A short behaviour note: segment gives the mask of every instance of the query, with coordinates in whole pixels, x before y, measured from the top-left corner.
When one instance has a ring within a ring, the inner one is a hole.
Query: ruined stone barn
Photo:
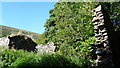
[[[38,45],[30,38],[24,35],[15,35],[13,36],[9,36],[1,38],[0,39],[0,46],[6,46],[7,47],[8,46],[10,48],[19,49],[23,49],[29,51],[34,51],[36,46]]]

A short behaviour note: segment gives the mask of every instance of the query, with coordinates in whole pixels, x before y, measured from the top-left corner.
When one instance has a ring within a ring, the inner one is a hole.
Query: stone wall
[[[6,37],[0,38],[0,46],[4,46],[9,48],[12,49],[10,48],[17,49],[23,49],[29,51],[38,51],[36,52],[42,53],[47,52],[45,53],[50,52],[55,52],[55,49],[56,47],[53,42],[49,43],[45,44],[47,45],[39,44],[37,45],[32,39],[27,36],[23,35],[11,35]]]
[[[8,46],[9,42],[10,41],[8,37],[2,37],[4,38],[0,38],[0,46]]]
[[[120,51],[118,48],[119,47],[117,42],[118,40],[117,35],[116,35],[114,30],[113,25],[111,22],[110,18],[108,14],[104,8],[104,7],[103,5],[99,5],[98,7],[93,10],[93,20],[91,20],[95,23],[93,23],[94,25],[94,29],[96,40],[95,45],[97,48],[96,53],[97,57],[96,61],[98,65],[99,68],[112,68],[115,64],[115,68],[120,68],[119,61],[120,61],[120,57],[118,51]]]
[[[30,38],[24,35],[15,35],[11,36],[11,35],[6,37],[0,38],[0,46],[8,46],[10,48],[19,49],[23,49],[29,51],[34,51],[35,50],[35,46],[37,46],[37,44]]]
[[[37,52],[42,53],[47,52],[45,53],[51,52],[55,52],[55,49],[56,47],[53,42],[49,43],[45,44],[47,45],[39,44],[36,46]]]
[[[110,36],[108,34],[109,32],[107,28],[106,23],[111,23],[109,22],[104,22],[108,19],[106,19],[102,9],[102,6],[101,5],[99,6],[93,10],[93,20],[91,20],[95,23],[93,23],[94,25],[94,29],[96,40],[95,45],[97,48],[96,52],[97,58],[96,60],[98,67],[103,68],[101,67],[105,68],[109,68],[113,67],[112,54],[110,43],[110,39],[109,41]]]

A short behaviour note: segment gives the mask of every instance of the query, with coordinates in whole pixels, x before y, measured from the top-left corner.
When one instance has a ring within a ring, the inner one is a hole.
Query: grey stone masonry
[[[113,67],[112,54],[110,43],[109,38],[111,37],[108,35],[109,31],[108,32],[107,28],[106,24],[107,25],[106,23],[110,23],[111,22],[106,22],[105,23],[106,19],[103,12],[102,7],[100,4],[98,7],[93,10],[93,14],[92,17],[93,15],[93,20],[91,20],[95,23],[93,23],[94,27],[94,29],[96,40],[95,45],[97,48],[96,53],[97,57],[96,61],[98,68],[112,68]]]
[[[23,35],[9,35],[9,36],[1,38],[0,39],[0,46],[4,46],[9,48],[10,50],[11,48],[18,49],[23,49],[29,51],[34,51],[35,50],[35,46],[37,46],[37,45],[32,39],[27,36]]]
[[[53,54],[55,51],[56,46],[55,46],[53,42],[49,43],[45,44],[47,45],[39,44],[37,45],[36,48],[39,53],[44,53],[44,52],[48,53],[52,52]]]

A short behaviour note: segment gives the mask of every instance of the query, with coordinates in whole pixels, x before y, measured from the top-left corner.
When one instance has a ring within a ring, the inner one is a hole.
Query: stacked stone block
[[[93,10],[93,20],[91,20],[95,23],[93,23],[94,27],[94,29],[96,40],[95,45],[97,48],[96,53],[97,57],[96,62],[98,66],[98,67],[103,68],[111,68],[113,63],[112,62],[112,52],[110,47],[108,31],[106,27],[105,21],[105,17],[102,11],[103,11],[101,5],[99,6]]]
[[[39,43],[36,47],[37,52],[42,53],[54,53],[56,48],[55,44],[52,42],[50,43],[45,44],[47,45],[40,44]]]

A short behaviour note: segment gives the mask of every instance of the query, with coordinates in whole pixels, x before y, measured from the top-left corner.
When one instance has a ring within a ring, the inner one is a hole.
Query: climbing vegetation
[[[116,23],[112,23],[115,25],[115,30],[118,31],[120,27],[118,24],[120,19],[119,16],[119,11],[118,13],[119,8],[118,8],[120,5],[116,2],[84,2],[59,2],[54,5],[54,8],[49,11],[50,15],[46,22],[44,26],[45,26],[45,30],[44,34],[46,38],[46,42],[55,42],[55,45],[56,43],[58,53],[61,53],[67,55],[73,55],[86,56],[90,55],[90,54],[93,50],[94,46],[91,45],[93,45],[95,40],[94,35],[93,29],[92,14],[92,9],[93,9],[99,5],[101,4],[105,6],[106,7],[104,7],[110,16],[111,20],[111,22],[114,21],[112,22],[116,21]],[[115,20],[112,19],[114,18]]]
[[[45,28],[46,26],[44,34],[46,36],[47,40],[47,42],[55,42],[56,45],[58,49],[57,49],[59,53],[61,53],[67,55],[83,55],[81,54],[88,55],[92,50],[92,46],[90,45],[94,44],[94,39],[96,38],[93,38],[94,34],[93,30],[92,17],[92,13],[91,11],[97,3],[93,3],[87,2],[89,3],[81,2],[59,2],[61,3],[56,3],[54,7],[54,9],[52,9],[48,12],[50,12],[50,18],[46,21]],[[89,40],[92,39],[89,43],[88,40]]]

